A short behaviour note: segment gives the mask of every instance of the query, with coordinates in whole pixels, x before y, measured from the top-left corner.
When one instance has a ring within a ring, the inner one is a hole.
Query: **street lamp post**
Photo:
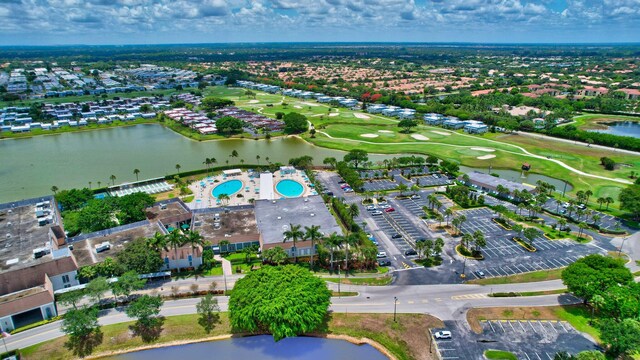
[[[629,237],[630,236],[628,236],[624,238],[620,247],[619,246],[618,257],[622,256],[621,255],[621,251],[623,247],[625,242]]]
[[[394,296],[394,317],[393,319],[395,323],[396,321],[396,314],[397,304],[398,298]]]

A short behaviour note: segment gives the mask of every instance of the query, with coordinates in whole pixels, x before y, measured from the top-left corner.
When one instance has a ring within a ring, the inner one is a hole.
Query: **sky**
[[[469,42],[492,43],[589,43],[640,42],[640,0],[321,0],[0,0],[0,45],[131,44],[269,42]]]

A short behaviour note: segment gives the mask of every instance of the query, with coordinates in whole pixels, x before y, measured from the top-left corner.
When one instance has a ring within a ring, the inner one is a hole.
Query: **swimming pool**
[[[303,185],[298,182],[293,180],[285,179],[277,183],[276,188],[278,193],[285,197],[297,197],[303,194],[304,189]]]
[[[217,185],[212,191],[212,195],[216,198],[218,198],[220,194],[227,194],[229,197],[242,189],[243,185],[242,181],[238,180],[230,180]]]

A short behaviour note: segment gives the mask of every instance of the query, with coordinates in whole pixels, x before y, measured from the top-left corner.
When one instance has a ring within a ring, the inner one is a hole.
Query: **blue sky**
[[[535,43],[596,42],[640,42],[640,0],[352,0],[62,0],[0,0],[0,45],[103,44],[128,44],[323,41],[340,42],[360,41],[383,42],[519,42]]]

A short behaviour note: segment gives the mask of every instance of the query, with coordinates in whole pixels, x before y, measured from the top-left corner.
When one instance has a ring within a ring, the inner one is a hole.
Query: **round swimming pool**
[[[238,180],[230,180],[222,183],[216,186],[212,191],[212,195],[216,198],[218,198],[220,194],[225,194],[230,196],[241,190],[243,185],[242,181]]]
[[[297,197],[303,194],[304,189],[303,185],[298,182],[293,180],[285,179],[277,183],[276,188],[278,193],[285,197]]]

